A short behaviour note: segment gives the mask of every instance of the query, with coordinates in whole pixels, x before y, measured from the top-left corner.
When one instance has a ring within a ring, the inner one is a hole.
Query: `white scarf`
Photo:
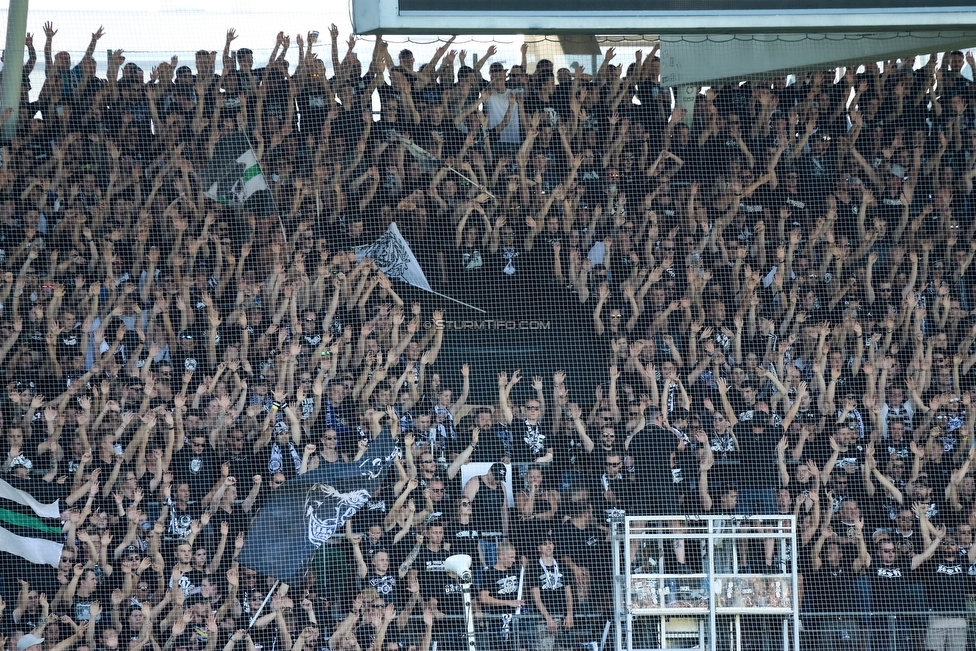
[[[553,558],[552,571],[547,567],[540,557],[539,563],[543,570],[543,576],[540,588],[546,590],[555,590],[563,587],[562,578],[562,574],[559,569],[557,561]]]

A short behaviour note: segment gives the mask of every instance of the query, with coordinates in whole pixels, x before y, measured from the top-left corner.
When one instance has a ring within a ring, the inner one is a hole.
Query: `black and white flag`
[[[425,275],[409,245],[403,237],[395,222],[390,224],[386,232],[371,244],[360,247],[356,250],[357,262],[367,257],[373,259],[378,267],[387,277],[397,279],[430,292],[432,289]]]
[[[389,431],[385,430],[373,440],[359,461],[329,464],[290,480],[273,491],[253,522],[238,560],[241,564],[262,574],[286,581],[291,580],[305,568],[315,551],[362,508],[382,483],[386,473],[398,451]]]

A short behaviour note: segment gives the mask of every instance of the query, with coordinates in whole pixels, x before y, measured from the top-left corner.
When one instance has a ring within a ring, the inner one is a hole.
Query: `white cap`
[[[44,638],[40,638],[31,634],[26,634],[19,639],[17,645],[18,651],[24,651],[24,650],[44,642]]]

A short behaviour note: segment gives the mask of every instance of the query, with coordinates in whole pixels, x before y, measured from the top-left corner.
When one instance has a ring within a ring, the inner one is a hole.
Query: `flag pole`
[[[252,628],[255,622],[271,598],[274,592],[281,582],[278,578],[272,587],[268,592],[264,600],[259,608],[251,618],[248,625],[248,629]]]
[[[431,290],[430,289],[430,293],[441,297],[476,311],[486,315],[486,310],[476,307],[441,293]]]
[[[463,179],[472,185],[477,187],[494,200],[498,202],[498,198],[485,186],[469,178],[465,175],[407,137],[401,134],[396,134],[401,143],[409,148],[412,147],[418,149],[428,156],[430,160],[439,164]]]

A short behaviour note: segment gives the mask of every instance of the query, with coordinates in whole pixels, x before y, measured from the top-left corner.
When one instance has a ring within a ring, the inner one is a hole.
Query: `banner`
[[[409,245],[399,231],[394,221],[383,235],[371,244],[360,247],[356,250],[357,262],[366,257],[373,259],[380,270],[389,278],[397,279],[430,292],[432,290],[428,281]]]
[[[270,190],[254,153],[245,135],[239,132],[222,137],[216,144],[213,157],[201,176],[202,184],[206,188],[205,195],[225,205],[242,205],[256,193]]]
[[[317,549],[337,531],[366,503],[383,482],[386,472],[399,452],[387,429],[372,441],[360,461],[328,464],[288,481],[273,491],[253,522],[238,560],[243,565],[265,575],[287,582],[300,573]]]
[[[57,568],[59,564],[64,538],[61,523],[58,501],[48,504],[42,504],[25,491],[19,490],[0,479],[0,549],[23,558],[33,563],[50,565]]]

